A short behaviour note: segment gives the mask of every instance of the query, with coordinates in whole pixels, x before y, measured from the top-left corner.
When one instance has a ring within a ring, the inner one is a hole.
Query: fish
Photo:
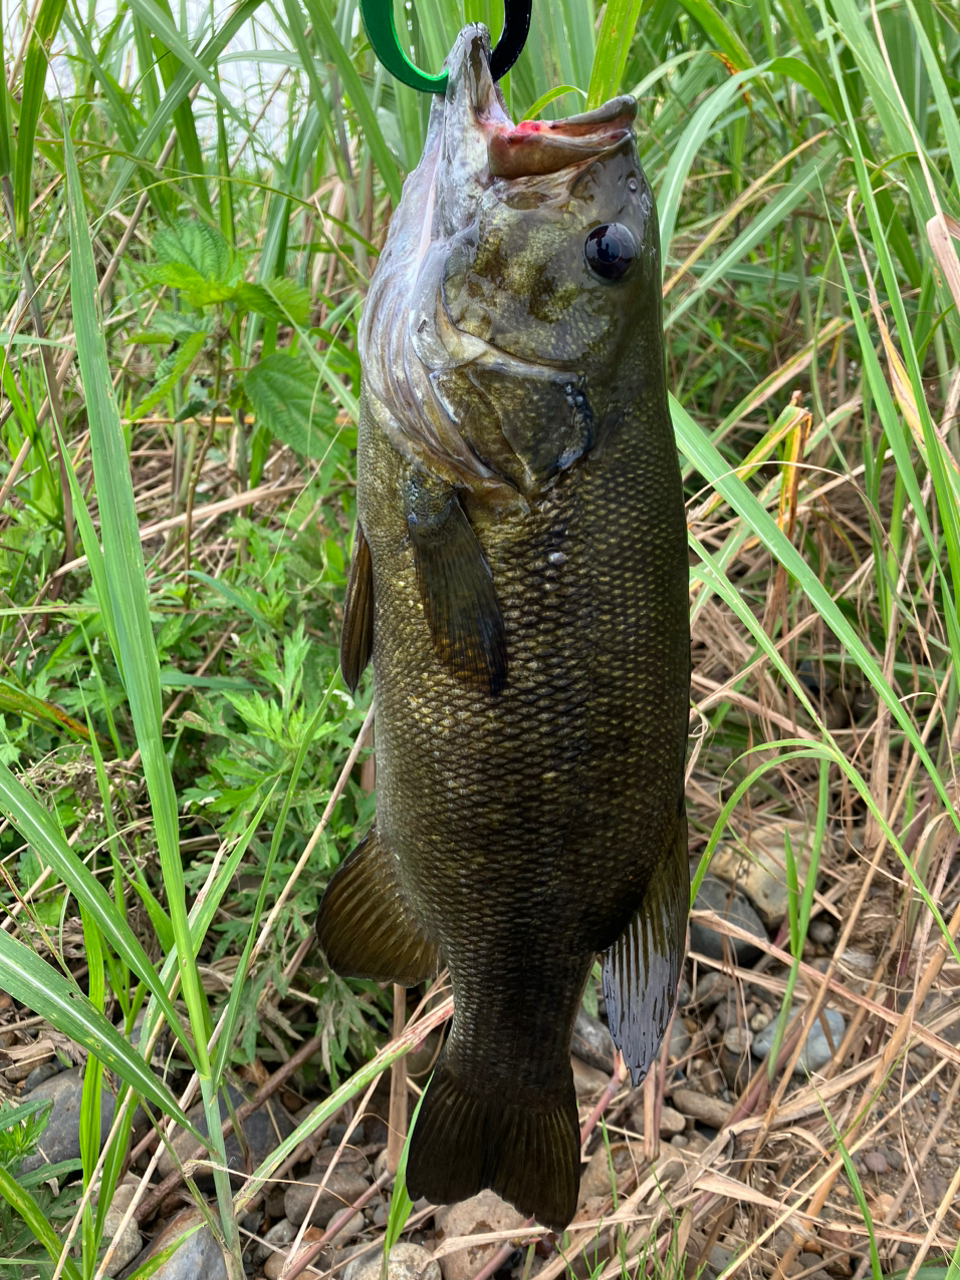
[[[450,1204],[489,1188],[550,1230],[564,1230],[577,1209],[581,1157],[570,1049],[574,1020],[598,959],[610,1031],[636,1082],[648,1070],[672,1013],[685,947],[690,888],[684,784],[690,684],[689,567],[682,481],[667,400],[658,219],[635,143],[636,100],[626,95],[566,121],[513,123],[490,71],[490,34],[476,24],[463,29],[447,59],[447,90],[434,98],[421,162],[407,178],[370,285],[358,338],[362,377],[357,459],[357,524],[341,639],[341,673],[351,691],[372,659],[376,724],[377,795],[374,828],[336,869],[320,902],[316,933],[335,973],[413,986],[448,968],[454,1001],[453,1018],[410,1138],[406,1176],[410,1196]]]

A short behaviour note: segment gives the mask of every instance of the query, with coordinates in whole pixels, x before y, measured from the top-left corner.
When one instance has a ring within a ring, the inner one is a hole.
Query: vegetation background
[[[325,974],[310,941],[319,892],[373,813],[360,767],[370,689],[349,697],[337,674],[338,631],[354,514],[358,314],[404,175],[418,160],[428,103],[384,74],[363,38],[355,0],[239,0],[231,9],[157,0],[38,0],[3,7],[0,106],[0,970],[7,1055],[39,1038],[86,1065],[80,1156],[51,1184],[20,1170],[37,1128],[12,1098],[0,1114],[1,1263],[12,1275],[94,1276],[103,1253],[106,1209],[130,1151],[130,1115],[141,1100],[166,1124],[199,1098],[211,1123],[216,1226],[236,1277],[242,1275],[239,1214],[297,1147],[414,1041],[389,1037],[390,995]],[[667,356],[688,500],[694,652],[690,802],[693,851],[703,874],[721,841],[750,849],[771,823],[798,816],[810,833],[802,855],[780,837],[790,916],[767,950],[766,991],[781,1015],[779,1048],[751,1079],[717,1148],[686,1170],[665,1209],[646,1173],[628,1201],[618,1267],[677,1266],[685,1250],[739,1234],[752,1272],[790,1271],[812,1220],[841,1210],[854,1221],[845,1255],[857,1276],[910,1264],[960,1276],[959,1172],[921,1195],[924,1162],[957,1106],[960,885],[957,791],[960,550],[960,195],[960,9],[945,0],[761,0],[754,6],[699,0],[536,0],[530,42],[503,86],[514,116],[571,114],[623,90],[638,94],[640,155],[659,199]],[[323,1103],[238,1190],[224,1171],[218,1094],[237,1072],[258,1084],[294,1059],[298,1089]],[[423,0],[397,10],[422,67],[436,71],[464,18],[502,26],[495,0]],[[847,1014],[845,1039],[817,1087],[791,1092],[791,996],[808,1024],[828,1002]],[[863,1183],[852,1156],[887,1126],[908,1139],[912,1158],[891,1191]],[[821,966],[806,934],[819,915],[840,935]],[[101,1151],[100,1080],[119,1088],[116,1118]],[[874,962],[857,976],[843,958],[857,948]],[[730,1131],[738,1133],[738,1161],[721,1164]]]

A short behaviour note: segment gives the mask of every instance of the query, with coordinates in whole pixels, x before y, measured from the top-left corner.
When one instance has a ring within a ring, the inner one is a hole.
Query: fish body
[[[490,1187],[547,1226],[561,1230],[575,1213],[579,1181],[578,1118],[569,1056],[573,1024],[594,960],[601,956],[611,1033],[637,1078],[652,1062],[672,1008],[684,949],[689,887],[683,777],[689,702],[688,562],[681,481],[665,390],[657,219],[631,131],[636,105],[628,97],[558,125],[511,125],[489,72],[487,31],[469,26],[450,53],[447,95],[434,104],[423,160],[406,184],[368,298],[360,340],[364,378],[358,452],[358,530],[345,616],[341,663],[352,686],[372,655],[377,719],[377,816],[374,830],[335,874],[321,904],[317,930],[328,960],[339,973],[414,984],[448,966],[454,994],[454,1018],[411,1139],[407,1175],[411,1195],[448,1203]]]

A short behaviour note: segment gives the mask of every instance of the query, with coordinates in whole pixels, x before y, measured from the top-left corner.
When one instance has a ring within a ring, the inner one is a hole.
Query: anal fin
[[[411,986],[434,977],[440,968],[438,948],[425,937],[415,922],[406,896],[399,882],[392,856],[382,847],[375,829],[353,851],[333,876],[321,900],[316,926],[319,941],[331,968],[340,976],[365,978]]]
[[[415,478],[408,483],[406,499],[407,522],[415,558],[418,585],[435,652],[442,663],[463,681],[496,696],[505,687],[507,675],[506,630],[491,573],[475,534],[453,488],[435,493],[426,481]]]
[[[690,893],[687,828],[686,816],[681,812],[674,839],[651,879],[639,906],[619,939],[603,955],[603,989],[611,1034],[631,1072],[634,1084],[638,1084],[653,1062],[672,1012],[684,956]]]
[[[341,669],[346,687],[354,692],[361,676],[370,659],[373,643],[373,580],[371,552],[362,527],[358,522],[356,532],[354,552],[348,576],[340,650]]]

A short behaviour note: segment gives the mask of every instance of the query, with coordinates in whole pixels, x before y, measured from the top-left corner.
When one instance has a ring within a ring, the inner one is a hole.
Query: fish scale
[[[688,564],[681,482],[665,390],[656,220],[629,126],[636,108],[624,98],[576,120],[513,132],[489,75],[487,34],[477,26],[463,32],[449,59],[447,98],[435,104],[422,166],[409,178],[371,289],[360,338],[364,379],[358,453],[358,530],[342,647],[345,678],[353,685],[372,656],[377,720],[377,813],[374,831],[334,875],[321,903],[317,933],[337,972],[414,984],[448,966],[454,995],[454,1019],[411,1138],[407,1176],[411,1195],[449,1202],[489,1187],[556,1230],[575,1212],[579,1177],[578,1117],[569,1056],[573,1023],[595,959],[601,957],[610,1031],[637,1079],[653,1060],[675,997],[690,898],[682,781],[689,700]],[[489,260],[497,288],[475,287]]]

